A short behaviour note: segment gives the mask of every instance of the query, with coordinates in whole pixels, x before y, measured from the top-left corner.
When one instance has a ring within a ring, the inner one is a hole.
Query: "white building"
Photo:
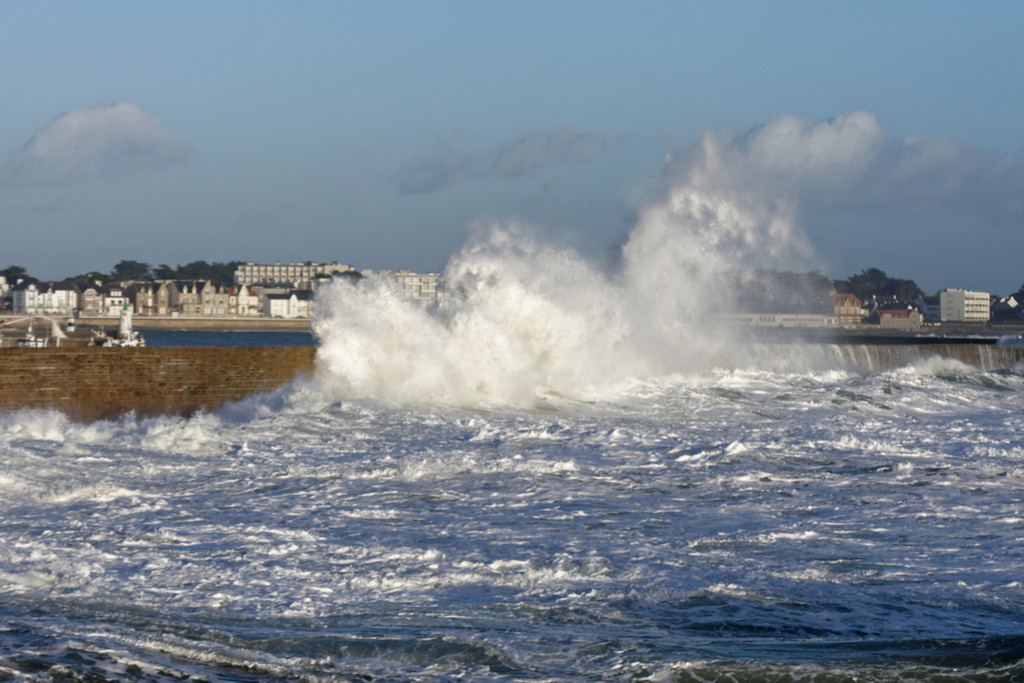
[[[946,289],[939,292],[940,319],[944,321],[957,322],[987,322],[990,318],[990,293],[959,289]]]
[[[307,319],[312,317],[313,307],[313,293],[308,290],[294,290],[284,293],[269,293],[264,296],[264,307],[263,314],[268,317],[294,319]]]
[[[68,316],[73,315],[77,307],[78,299],[78,290],[73,284],[61,282],[50,282],[45,284],[41,283],[20,283],[12,289],[12,311],[17,314],[30,315],[53,315]]]
[[[134,304],[131,302],[129,294],[124,288],[116,285],[112,285],[103,289],[103,307],[104,315],[119,318],[123,309],[134,312]]]
[[[390,277],[395,280],[404,296],[409,299],[425,302],[435,302],[438,298],[438,291],[439,275],[435,273],[420,274],[407,270],[390,271],[386,270],[378,270],[377,275]]]
[[[322,264],[314,262],[284,264],[276,263],[272,265],[260,264],[249,262],[238,267],[235,272],[235,283],[241,285],[280,283],[288,284],[299,289],[315,289],[319,280],[328,279],[335,274],[355,271],[354,266],[338,263]]]
[[[261,314],[260,300],[258,294],[251,288],[245,285],[239,285],[229,289],[229,312],[231,315],[244,316],[257,316]]]

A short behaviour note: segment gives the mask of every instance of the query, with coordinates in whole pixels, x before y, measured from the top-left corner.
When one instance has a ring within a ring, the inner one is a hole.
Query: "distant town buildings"
[[[846,328],[873,327],[884,329],[913,331],[921,329],[926,323],[950,322],[955,323],[982,324],[991,321],[1007,322],[1024,321],[1024,307],[1014,296],[994,297],[985,292],[951,288],[945,289],[934,296],[918,296],[914,302],[901,301],[891,296],[872,296],[863,302],[851,292],[836,289],[844,283],[832,283],[830,290],[832,309],[832,316],[806,313],[746,312],[722,312],[714,315],[715,319],[757,327],[842,327]]]
[[[350,277],[355,281],[364,276],[352,266],[337,262],[327,263],[258,264],[250,262],[236,268],[233,284],[201,280],[168,280],[121,282],[9,282],[0,275],[0,295],[14,314],[68,317],[117,318],[124,308],[139,316],[206,318],[254,318],[309,319],[314,315],[316,286],[335,277]],[[743,309],[716,312],[715,319],[759,327],[856,327],[867,325],[887,329],[917,330],[928,322],[985,323],[989,321],[1019,321],[1024,319],[1024,308],[1014,296],[994,297],[985,292],[954,288],[943,289],[936,296],[921,296],[909,303],[890,297],[873,296],[863,301],[850,291],[847,283],[827,283],[815,283],[813,297],[801,289],[772,291],[771,296],[752,295]],[[407,270],[380,270],[364,274],[390,279],[404,298],[426,305],[437,302],[441,293],[438,273],[417,273]],[[805,304],[808,300],[824,302],[824,308],[816,304],[811,312]]]
[[[834,316],[838,325],[842,327],[850,327],[862,324],[863,317],[862,303],[856,295],[848,292],[838,292],[833,285],[831,295]]]
[[[0,291],[13,313],[23,315],[101,317],[117,318],[125,307],[136,316],[198,317],[221,318],[225,317],[301,319],[311,318],[314,310],[314,291],[319,284],[347,274],[360,277],[353,266],[339,263],[258,264],[249,262],[236,269],[233,285],[205,280],[161,280],[106,283],[54,282],[41,283],[21,281],[11,285],[0,275]],[[394,280],[400,293],[408,299],[423,303],[435,302],[438,298],[439,276],[435,273],[420,274],[408,270],[386,271],[376,273]]]
[[[292,290],[287,292],[275,293],[269,293],[264,298],[264,304],[263,315],[272,318],[299,319],[312,317],[313,307],[313,292],[309,290]]]
[[[990,309],[992,320],[1005,321],[1020,320],[1022,311],[1021,305],[1016,296],[1011,295],[1002,297],[994,298]]]
[[[263,311],[261,305],[259,294],[253,288],[246,285],[237,285],[229,289],[229,315],[241,317],[254,316],[262,315]]]
[[[401,291],[406,298],[423,302],[433,302],[438,300],[439,275],[435,273],[420,274],[405,270],[392,271],[386,270],[379,270],[378,275],[392,278],[398,285]]]
[[[814,314],[786,313],[777,314],[771,313],[735,313],[731,314],[716,314],[714,318],[721,321],[757,327],[821,328],[830,328],[837,326],[837,318],[833,316]]]
[[[937,295],[931,296],[927,295],[923,295],[918,297],[915,303],[917,308],[922,314],[924,322],[936,322],[940,320],[941,313],[939,299]]]
[[[133,313],[145,316],[154,316],[168,315],[170,311],[170,288],[168,282],[162,280],[161,282],[143,283],[133,286],[132,290],[133,298]]]
[[[355,271],[354,266],[338,263],[322,264],[315,262],[295,263],[283,265],[278,262],[272,265],[249,262],[235,269],[235,284],[244,285],[279,285],[286,284],[295,289],[306,290],[314,290],[319,283],[330,279],[333,275]]]
[[[72,284],[64,282],[32,283],[20,282],[11,289],[12,310],[35,311],[41,314],[64,316],[72,315],[78,308],[78,295],[76,287]]]
[[[877,325],[883,329],[914,330],[919,329],[923,322],[923,315],[914,307],[903,305],[877,307],[867,319],[867,323]]]
[[[990,320],[990,293],[959,289],[943,289],[939,294],[940,320],[956,322],[983,322]]]

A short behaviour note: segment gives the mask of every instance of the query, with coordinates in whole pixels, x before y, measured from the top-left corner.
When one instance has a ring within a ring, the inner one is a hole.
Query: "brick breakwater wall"
[[[214,411],[229,402],[281,388],[302,374],[313,371],[315,347],[245,347],[129,348],[0,349],[0,412],[10,412],[22,409],[58,409],[74,420],[112,419],[132,411],[138,416],[187,415],[200,411]],[[986,370],[1009,368],[1024,362],[1024,346],[996,346],[989,344],[961,344],[827,345],[809,344],[827,364],[869,372],[882,371],[934,356],[949,358]]]
[[[0,349],[0,410],[7,412],[22,409],[57,409],[75,420],[88,421],[114,418],[134,410],[138,416],[187,415],[203,410],[216,410],[228,402],[278,389],[312,368],[315,349],[311,347],[200,347],[182,348],[148,347],[129,348]]]

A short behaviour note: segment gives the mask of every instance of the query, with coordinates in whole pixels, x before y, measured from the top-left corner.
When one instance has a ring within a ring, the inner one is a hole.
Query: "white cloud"
[[[191,149],[182,139],[156,117],[129,102],[102,102],[93,106],[73,109],[61,115],[38,130],[24,147],[11,153],[0,169],[0,184],[24,186],[72,183],[88,179],[110,177],[163,168],[186,161]]]

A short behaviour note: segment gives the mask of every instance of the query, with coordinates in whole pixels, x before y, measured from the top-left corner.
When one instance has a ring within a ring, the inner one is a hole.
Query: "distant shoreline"
[[[929,324],[917,330],[891,329],[868,325],[844,328],[802,327],[745,327],[746,334],[754,340],[768,343],[795,342],[882,345],[915,344],[919,345],[942,344],[994,344],[1002,337],[1024,334],[1024,323],[970,323],[945,322]]]
[[[310,331],[310,319],[256,318],[230,317],[145,316],[137,315],[132,318],[133,329],[149,330],[228,331],[242,330],[249,331]],[[80,328],[111,329],[116,330],[119,324],[119,317],[87,317],[81,316],[75,318],[75,325]],[[0,317],[0,324],[9,325],[13,327],[27,327],[27,316],[9,315]],[[43,317],[64,322],[68,320],[69,316],[35,316],[37,327]],[[10,322],[20,320],[21,324]]]
[[[1005,335],[1024,335],[1024,323],[966,323],[944,322],[929,324],[917,330],[890,329],[867,325],[847,328],[801,327],[745,327],[752,337],[771,340],[800,339],[807,341],[837,341],[841,343],[899,343],[893,341],[885,342],[886,338],[912,340],[922,343],[953,339],[963,342],[985,343]],[[152,316],[135,315],[132,320],[133,327],[140,330],[225,331],[311,331],[311,321],[307,319],[291,319],[258,317]],[[74,318],[76,326],[82,329],[99,329],[116,330],[120,320],[116,317],[79,317]],[[11,329],[26,328],[30,317],[22,315],[0,315],[0,325]],[[34,316],[36,326],[41,330],[45,320],[68,321],[68,316],[41,316]]]

